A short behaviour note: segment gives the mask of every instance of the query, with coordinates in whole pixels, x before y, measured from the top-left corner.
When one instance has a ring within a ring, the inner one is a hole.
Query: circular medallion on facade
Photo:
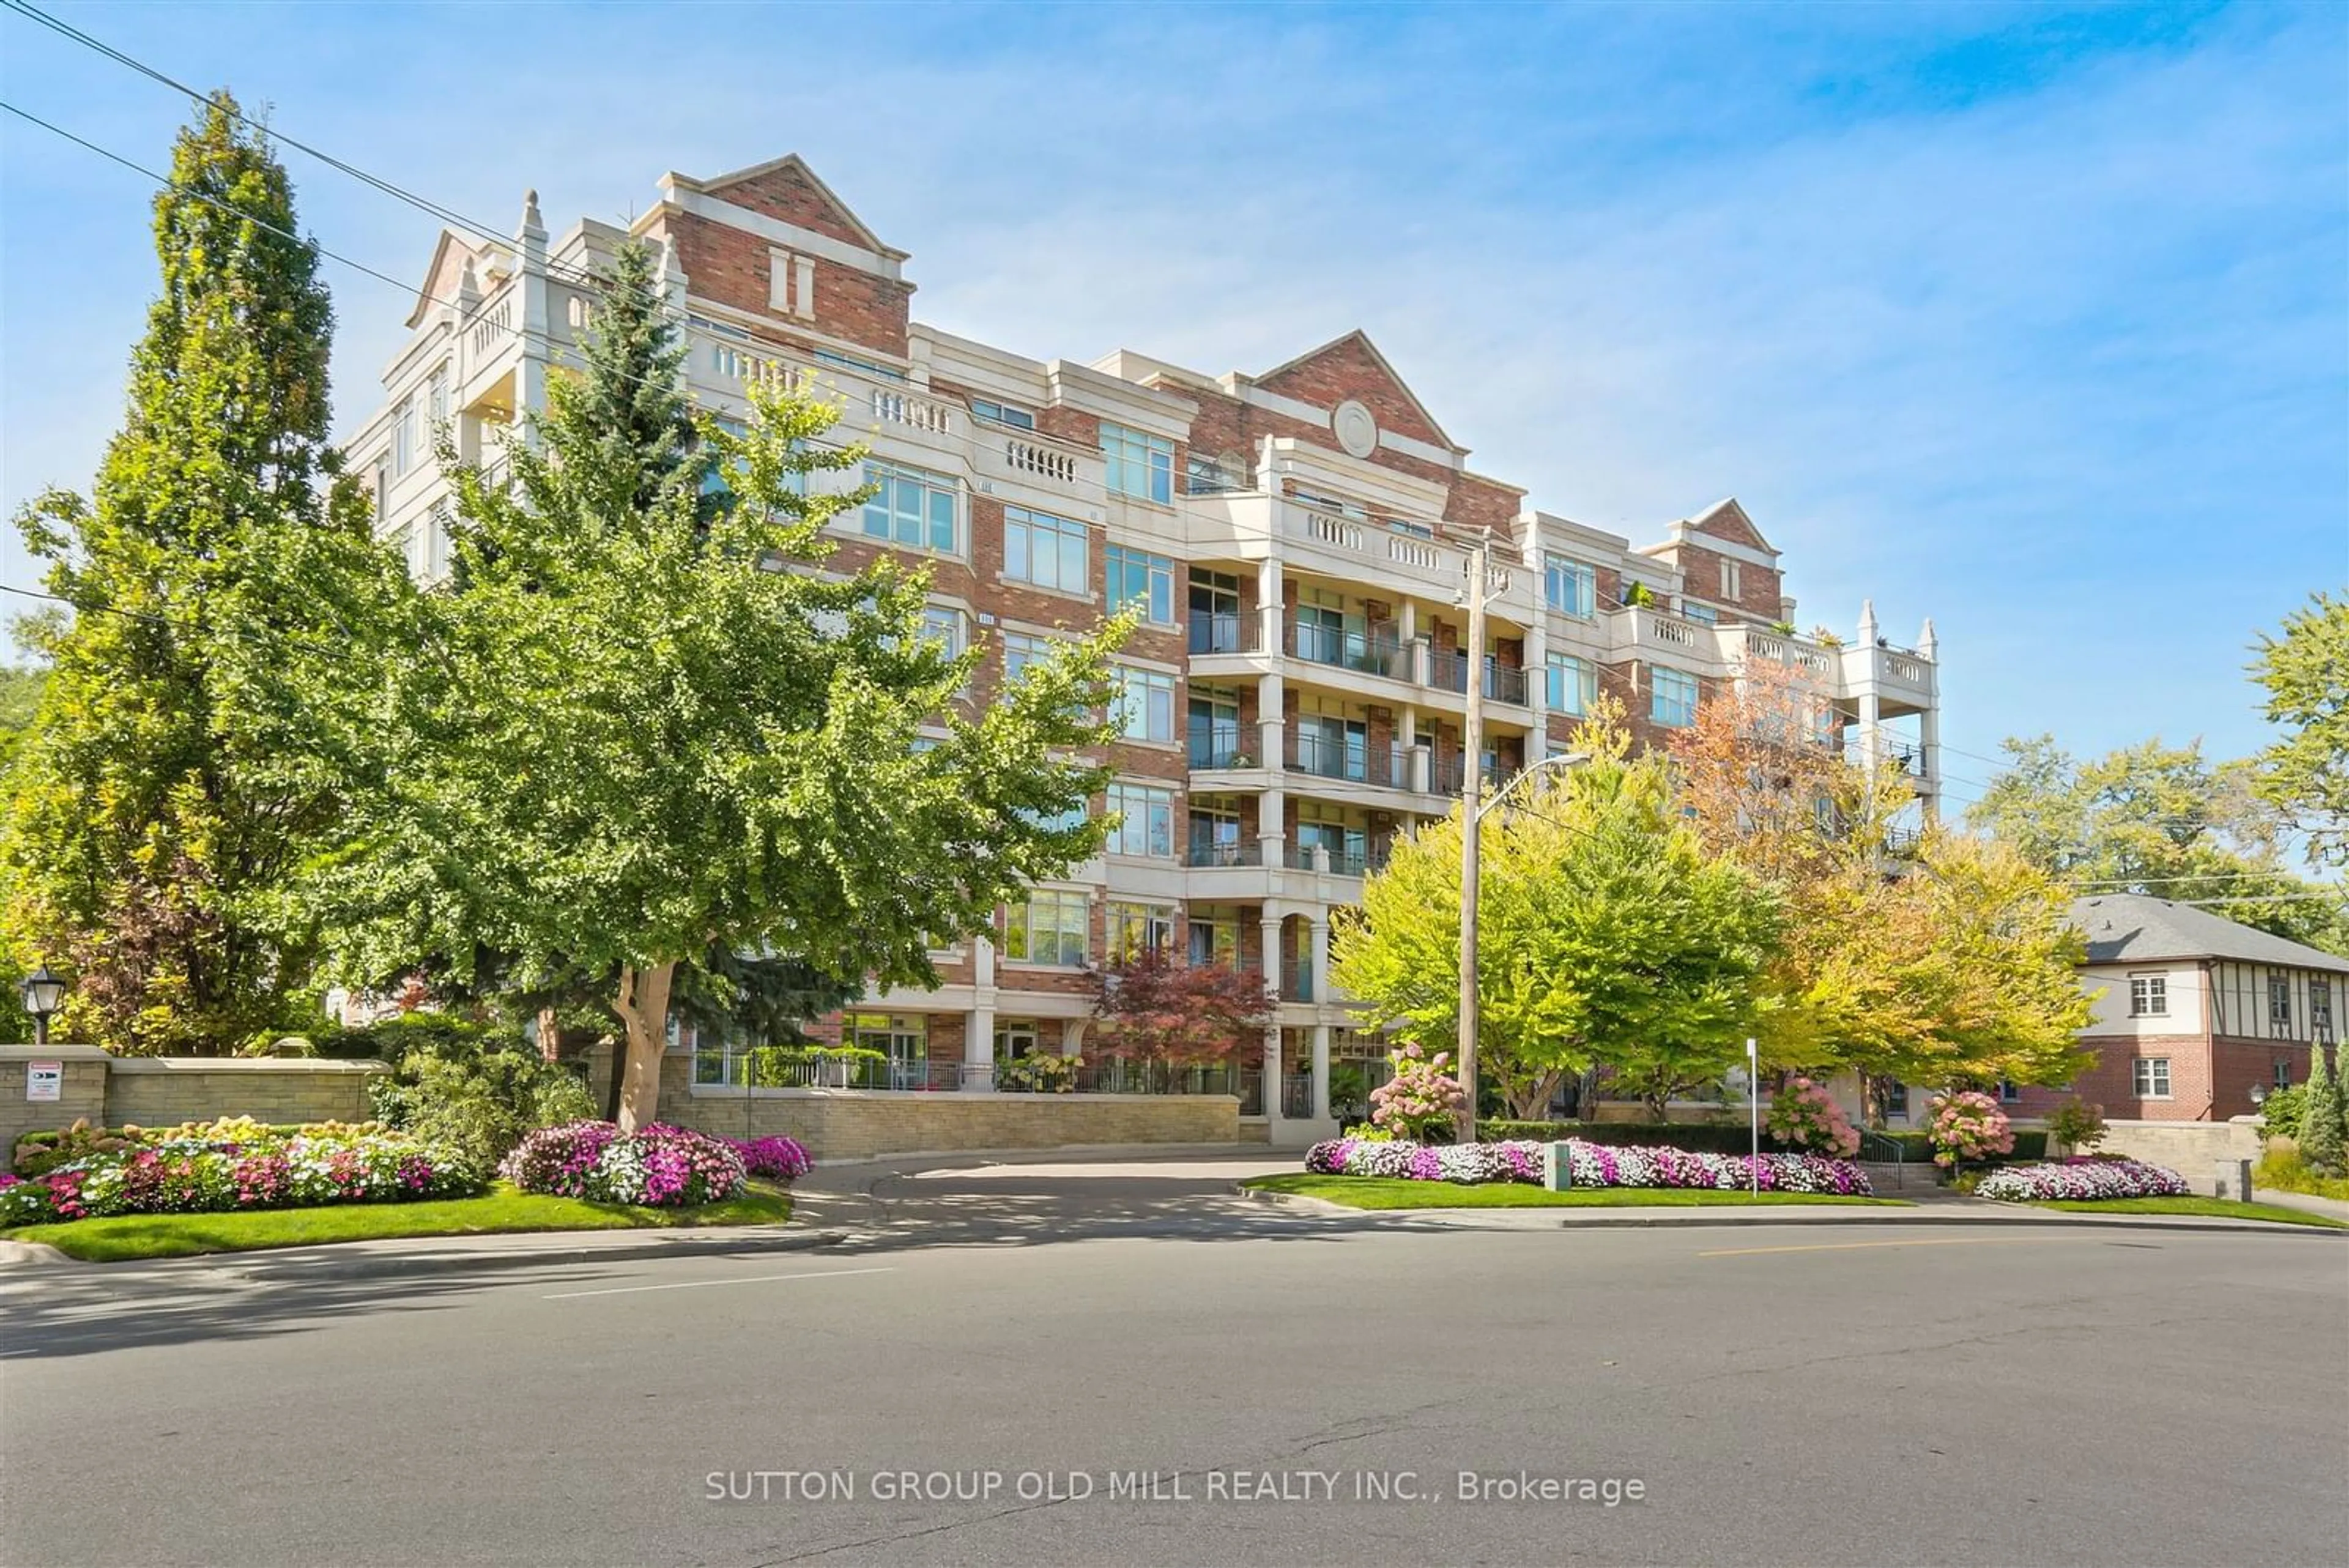
[[[1358,400],[1347,400],[1335,409],[1332,415],[1333,429],[1342,450],[1358,458],[1369,458],[1377,449],[1380,432],[1374,418],[1367,408]]]

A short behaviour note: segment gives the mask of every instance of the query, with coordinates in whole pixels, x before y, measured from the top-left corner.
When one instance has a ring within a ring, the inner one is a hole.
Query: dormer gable
[[[1727,498],[1686,521],[1690,531],[1775,556],[1776,552],[1736,500]]]
[[[670,172],[662,184],[700,193],[899,263],[911,254],[887,245],[812,171],[799,155],[794,153],[703,181]]]
[[[1250,379],[1256,388],[1330,411],[1349,401],[1360,402],[1374,417],[1378,429],[1464,454],[1465,450],[1455,445],[1364,332],[1358,328]]]

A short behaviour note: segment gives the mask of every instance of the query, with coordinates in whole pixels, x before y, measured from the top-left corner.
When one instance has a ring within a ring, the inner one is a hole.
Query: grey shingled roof
[[[2078,899],[2071,906],[2071,920],[2086,934],[2090,963],[2112,963],[2190,958],[2212,958],[2349,973],[2349,960],[2235,922],[2199,907],[2141,895],[2112,894]]]

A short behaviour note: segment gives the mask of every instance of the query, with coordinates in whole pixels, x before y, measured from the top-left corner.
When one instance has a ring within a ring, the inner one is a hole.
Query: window
[[[2150,1098],[2167,1098],[2170,1096],[2170,1060],[2167,1058],[2137,1058],[2134,1063],[2133,1088],[2137,1096]]]
[[[2020,1088],[2010,1079],[2002,1078],[1998,1081],[1997,1095],[2002,1103],[2011,1104],[2020,1102]]]
[[[1190,765],[1196,768],[1236,767],[1243,752],[1237,696],[1195,686],[1190,689],[1187,705],[1187,737]]]
[[[1164,439],[1105,421],[1100,425],[1100,444],[1107,464],[1106,485],[1112,492],[1163,503],[1171,503],[1174,443]]]
[[[2268,976],[2268,1014],[2270,1033],[2290,1034],[2292,1025],[2292,984],[2289,975],[2271,973]]]
[[[1059,591],[1081,595],[1091,594],[1087,558],[1088,531],[1085,524],[1014,506],[1005,507],[1005,577]]]
[[[1330,870],[1341,875],[1361,875],[1367,857],[1367,834],[1362,826],[1349,823],[1331,809],[1306,803],[1301,806],[1298,832],[1299,848],[1309,853],[1317,848],[1326,851]]]
[[[1176,925],[1176,911],[1170,907],[1113,901],[1108,905],[1105,922],[1105,938],[1108,953],[1116,958],[1130,958],[1147,950],[1164,950],[1173,945]]]
[[[2272,1063],[2274,1086],[2279,1089],[2289,1088],[2291,1085],[2291,1069],[2289,1062],[2280,1062]]]
[[[1108,609],[1115,615],[1130,603],[1140,604],[1148,621],[1154,626],[1174,625],[1173,600],[1174,566],[1170,558],[1113,545],[1104,551]]]
[[[448,375],[445,369],[435,369],[428,380],[428,401],[429,416],[435,429],[449,419],[450,408]]]
[[[1720,564],[1720,597],[1734,602],[1740,596],[1740,563],[1734,560],[1723,558]]]
[[[1193,654],[1238,651],[1252,639],[1244,635],[1237,576],[1192,569],[1189,579],[1189,628],[1188,649]]]
[[[1587,660],[1575,656],[1553,651],[1547,655],[1547,706],[1553,710],[1574,717],[1588,714],[1598,697],[1597,668]]]
[[[1191,863],[1197,866],[1237,865],[1244,863],[1241,818],[1237,805],[1218,799],[1194,797],[1188,818],[1188,853]]]
[[[882,1053],[888,1058],[886,1086],[899,1089],[927,1088],[926,1017],[919,1014],[905,1015],[852,1012],[843,1014],[841,1041],[843,1046]]]
[[[2329,1033],[2333,1024],[2331,986],[2329,980],[2312,976],[2309,981],[2309,1011],[2312,1028],[2316,1032]]]
[[[1240,961],[1240,926],[1237,917],[1212,909],[1194,912],[1188,925],[1188,961],[1195,965],[1216,964],[1237,969]]]
[[[1595,569],[1588,565],[1554,553],[1545,554],[1544,569],[1545,602],[1551,607],[1578,618],[1588,618],[1596,613]]]
[[[1193,452],[1187,457],[1185,491],[1189,493],[1198,495],[1223,493],[1246,490],[1249,486],[1247,479],[1227,470],[1215,458]]]
[[[393,470],[395,477],[405,475],[414,463],[417,448],[417,410],[413,398],[401,401],[394,415]]]
[[[1174,676],[1120,664],[1113,670],[1120,691],[1114,719],[1123,735],[1129,740],[1172,743],[1174,740]]]
[[[1296,744],[1295,765],[1304,772],[1325,777],[1363,781],[1369,777],[1367,723],[1335,713],[1308,711],[1299,717]]]
[[[1107,791],[1108,810],[1121,818],[1112,829],[1105,847],[1108,853],[1130,857],[1171,857],[1174,854],[1174,794],[1171,789],[1112,781]]]
[[[1007,681],[1018,680],[1030,665],[1050,656],[1056,639],[1019,632],[1004,632],[1001,637],[1004,649],[1004,677]]]
[[[879,487],[864,507],[864,531],[867,535],[902,545],[954,554],[957,546],[957,483],[953,478],[923,471],[868,461],[864,472],[865,481]]]
[[[1083,893],[1036,890],[1026,902],[1009,906],[1004,945],[1008,960],[1040,964],[1075,966],[1084,964],[1088,951],[1088,900]]]
[[[373,469],[373,495],[376,524],[379,526],[387,520],[388,514],[389,469],[388,457],[377,460]]]
[[[1683,600],[1680,610],[1683,618],[1698,624],[1712,626],[1718,624],[1718,612],[1711,606]]]
[[[924,641],[934,644],[948,658],[957,657],[962,650],[962,616],[959,610],[947,607],[932,606],[923,611],[921,636]]]
[[[1884,1107],[1888,1118],[1906,1118],[1909,1114],[1909,1090],[1906,1083],[1892,1083],[1886,1086],[1883,1092]]]
[[[983,399],[972,398],[970,406],[975,416],[997,424],[1032,431],[1037,428],[1035,414],[1026,409]]]
[[[836,368],[844,369],[893,381],[903,382],[905,379],[905,371],[817,348],[812,353],[812,358],[819,363]]]
[[[2130,1016],[2167,1016],[2167,976],[2158,974],[2130,976]]]
[[[1020,1060],[1037,1053],[1039,1042],[1038,1027],[1034,1020],[1003,1020],[997,1023],[994,1039],[994,1055],[998,1062]]]
[[[1682,728],[1693,722],[1700,691],[1696,678],[1690,673],[1660,666],[1651,666],[1651,720],[1659,724]]]

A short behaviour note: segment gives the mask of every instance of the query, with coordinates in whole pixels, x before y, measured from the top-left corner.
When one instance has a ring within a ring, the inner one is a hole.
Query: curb
[[[1322,1217],[1378,1220],[1434,1215],[1454,1228],[1499,1230],[1715,1229],[1790,1222],[1803,1227],[1885,1225],[1988,1228],[2033,1226],[2141,1231],[2145,1230],[2231,1234],[2294,1234],[2349,1241],[2349,1231],[2280,1221],[2143,1215],[2090,1215],[2061,1210],[2038,1211],[2029,1217],[1908,1211],[1900,1213],[1834,1205],[1790,1206],[1821,1217],[1786,1221],[1752,1209],[1714,1215],[1693,1210],[1688,1217],[1568,1215],[1537,1223],[1478,1226],[1475,1220],[1493,1214],[1542,1214],[1540,1209],[1427,1209],[1379,1210],[1356,1209],[1299,1194],[1258,1191],[1242,1187],[1236,1193],[1257,1201],[1296,1209]]]
[[[357,1243],[192,1254],[184,1257],[103,1262],[77,1260],[44,1244],[18,1243],[26,1255],[16,1261],[40,1268],[61,1267],[88,1278],[124,1279],[158,1271],[166,1275],[201,1270],[285,1284],[398,1276],[411,1277],[679,1257],[721,1256],[812,1251],[843,1244],[851,1234],[842,1230],[800,1231],[771,1236],[677,1236],[599,1246],[573,1244],[489,1248],[441,1253],[392,1251],[353,1253],[343,1250]],[[558,1236],[563,1232],[512,1232],[516,1238]],[[419,1242],[453,1238],[415,1238]]]

